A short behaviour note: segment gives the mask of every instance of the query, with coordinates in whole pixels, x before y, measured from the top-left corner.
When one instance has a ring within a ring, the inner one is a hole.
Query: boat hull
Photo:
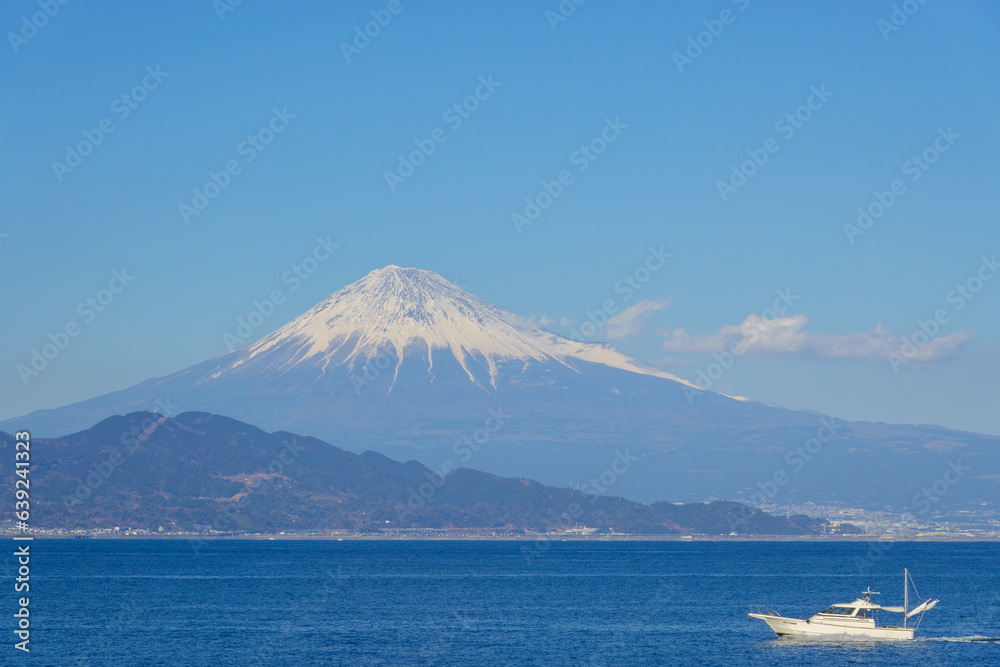
[[[749,617],[762,620],[775,632],[780,636],[817,637],[827,637],[844,636],[861,637],[873,639],[902,640],[912,639],[914,635],[914,628],[888,627],[853,627],[848,623],[819,622],[808,620],[788,618],[776,615],[767,614],[749,613]]]

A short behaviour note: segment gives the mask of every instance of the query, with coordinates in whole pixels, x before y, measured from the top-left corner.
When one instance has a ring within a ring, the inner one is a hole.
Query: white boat
[[[880,594],[867,588],[863,593],[863,597],[852,602],[835,604],[807,619],[797,619],[782,616],[766,607],[752,606],[748,617],[762,620],[780,636],[787,636],[834,639],[838,636],[864,637],[874,639],[893,639],[897,640],[912,639],[924,613],[935,606],[939,600],[927,600],[909,609],[909,589],[912,583],[908,570],[904,570],[904,606],[882,606],[871,601],[871,596]],[[903,614],[902,625],[876,625],[879,611]],[[916,623],[910,626],[907,621],[916,616]]]

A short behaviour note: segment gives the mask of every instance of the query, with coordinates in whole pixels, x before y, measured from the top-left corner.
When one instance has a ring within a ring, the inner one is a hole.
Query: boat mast
[[[907,626],[908,600],[908,569],[904,568],[904,628],[908,627]]]

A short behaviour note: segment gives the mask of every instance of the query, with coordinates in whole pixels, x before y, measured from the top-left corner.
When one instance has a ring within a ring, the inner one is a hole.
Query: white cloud
[[[606,337],[611,340],[622,340],[641,331],[652,313],[670,306],[670,299],[663,300],[643,300],[635,303],[619,313],[609,318],[606,325]]]
[[[574,320],[570,318],[566,317],[562,317],[560,320],[560,325],[564,327],[566,327],[570,326],[574,324]]]
[[[544,327],[551,324],[555,321],[549,318],[548,318],[547,314],[542,314],[538,321],[539,325]]]
[[[715,334],[692,336],[682,329],[674,330],[663,344],[664,350],[688,353],[706,353],[737,352],[745,356],[801,356],[820,359],[850,359],[870,361],[885,361],[891,353],[913,361],[931,361],[961,356],[970,337],[968,329],[924,341],[923,332],[915,332],[916,336],[893,336],[879,324],[875,329],[842,335],[809,332],[804,330],[809,318],[803,314],[769,319],[752,313],[739,325],[726,325]]]

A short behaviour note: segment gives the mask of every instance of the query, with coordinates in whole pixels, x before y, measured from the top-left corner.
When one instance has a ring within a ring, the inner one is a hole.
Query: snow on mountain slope
[[[237,351],[227,368],[231,369],[263,363],[272,371],[285,371],[305,365],[318,366],[324,373],[328,368],[345,365],[350,372],[355,366],[390,350],[395,358],[394,376],[405,357],[416,354],[424,357],[431,376],[434,372],[435,354],[447,349],[473,383],[496,385],[498,363],[508,361],[554,361],[574,369],[575,359],[694,385],[668,373],[649,367],[607,345],[572,341],[548,331],[519,316],[492,305],[464,291],[430,271],[388,265],[339,290],[295,320],[253,344]],[[469,359],[481,360],[489,370],[489,378],[477,378]]]

